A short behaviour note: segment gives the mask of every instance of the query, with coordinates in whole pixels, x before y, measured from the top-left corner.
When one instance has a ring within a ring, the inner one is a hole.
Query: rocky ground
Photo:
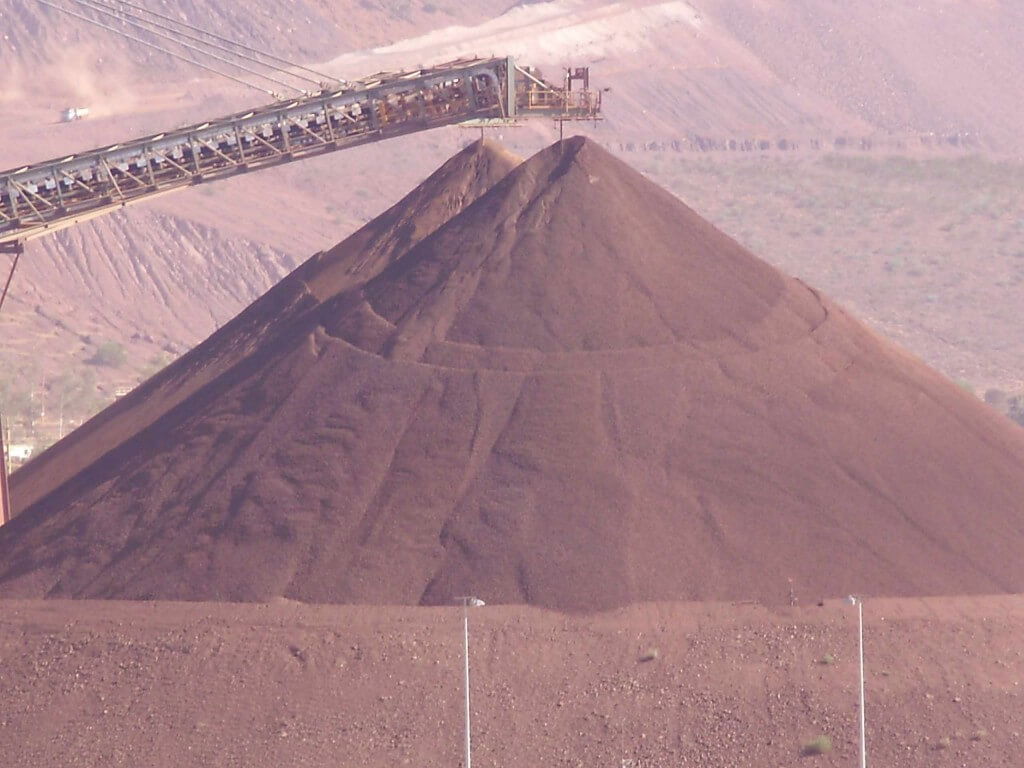
[[[96,602],[2,602],[0,624],[0,748],[9,766],[224,766],[455,765],[462,750],[461,615],[458,608],[319,607],[283,601],[262,605]],[[563,615],[522,607],[483,607],[471,612],[474,765],[524,765],[737,768],[853,765],[857,748],[856,612],[837,600],[820,607],[798,594],[799,606],[775,609],[733,604],[646,604],[607,614]],[[1024,603],[1020,597],[866,601],[864,614],[869,765],[1016,768],[1024,743],[1019,715],[1024,705]],[[820,737],[829,737],[832,750],[819,755],[807,754]]]

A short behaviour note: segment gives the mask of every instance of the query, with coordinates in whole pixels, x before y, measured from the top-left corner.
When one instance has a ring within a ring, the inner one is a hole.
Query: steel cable
[[[75,12],[47,0],[35,0],[41,4],[104,29],[158,51],[229,79],[246,86],[270,95],[275,98],[280,98],[277,93],[264,87],[249,82],[241,78],[167,49],[122,30],[117,29],[103,22]]]
[[[253,56],[233,50],[226,46],[219,43],[210,41],[160,22],[144,18],[140,14],[115,5],[109,0],[89,0],[89,6],[95,6],[94,11],[104,7],[126,22],[144,24],[149,32],[152,28],[161,29],[181,38],[193,41],[208,48],[221,51],[230,56],[248,62],[276,73],[312,84],[321,87],[321,82],[287,70],[282,67],[266,63]]]
[[[252,69],[242,64],[230,60],[209,51],[204,50],[167,34],[154,30],[147,26],[150,22],[134,21],[109,8],[101,5],[94,0],[71,0],[79,5],[104,15],[115,18],[123,23],[131,25],[157,37],[168,40],[175,44],[187,49],[192,50],[203,56],[218,60],[230,66],[283,87],[305,94],[304,90],[264,73]]]
[[[128,0],[96,0],[107,5],[115,3],[120,6],[127,6],[143,13],[169,22],[173,24],[199,33],[221,42],[241,49],[252,55],[245,57],[265,66],[271,66],[258,61],[257,56],[285,65],[286,69],[279,67],[273,67],[282,73],[294,68],[316,76],[319,80],[314,81],[304,77],[300,78],[310,82],[315,82],[319,85],[324,81],[339,83],[344,82],[337,78],[247,45],[195,26],[188,23],[146,8]],[[229,50],[222,46],[217,46],[223,50]],[[290,72],[294,77],[301,77]]]
[[[200,37],[176,29],[160,22],[146,19],[138,14],[113,5],[109,0],[74,0],[74,2],[87,6],[98,12],[113,15],[124,22],[156,34],[154,28],[169,32],[177,44],[196,49],[176,39],[179,37],[193,41],[203,46],[224,52],[230,56],[249,62],[277,73],[320,86],[320,82],[288,71],[280,67],[263,62],[251,56],[233,51],[223,45],[205,40]],[[212,55],[204,50],[202,55]],[[241,66],[233,62],[229,62],[233,66]],[[258,73],[262,77],[266,76],[262,73]]]

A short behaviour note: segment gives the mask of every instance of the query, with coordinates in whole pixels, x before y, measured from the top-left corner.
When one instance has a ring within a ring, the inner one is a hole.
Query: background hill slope
[[[1020,101],[1006,85],[1023,77],[1020,8],[1010,3],[970,2],[922,7],[867,2],[845,8],[817,0],[795,3],[676,2],[480,4],[362,3],[219,5],[208,0],[176,7],[189,21],[351,77],[386,68],[412,66],[464,53],[513,53],[555,75],[564,63],[592,63],[595,81],[607,87],[607,119],[593,134],[772,263],[822,288],[949,375],[979,389],[1024,387],[1024,347],[1016,322],[1024,265],[1018,245],[1024,212],[1019,196],[1021,164],[963,155],[981,150],[1019,157]],[[59,413],[76,423],[198,342],[295,266],[370,220],[467,141],[466,133],[452,129],[353,151],[177,195],[32,244],[1,322],[6,342],[0,350],[0,392],[18,441],[52,442],[61,430]],[[0,166],[9,167],[195,121],[265,100],[265,96],[166,61],[34,2],[19,0],[4,7],[7,39],[0,48]],[[530,154],[553,138],[549,125],[503,133],[520,154]],[[856,148],[864,164],[836,166],[810,146]],[[71,125],[54,124],[58,110],[71,103],[93,107],[91,120]],[[119,345],[124,363],[95,365],[99,348]],[[691,160],[732,142],[767,152],[713,152],[697,167]],[[907,153],[912,161],[893,163],[888,152]]]

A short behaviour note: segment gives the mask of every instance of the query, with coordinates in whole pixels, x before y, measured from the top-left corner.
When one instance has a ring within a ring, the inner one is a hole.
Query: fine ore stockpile
[[[807,601],[853,593],[892,596],[1024,592],[1024,431],[856,321],[816,291],[759,260],[676,199],[591,142],[574,137],[520,164],[485,143],[468,148],[392,209],[333,250],[312,259],[191,353],[13,477],[21,514],[0,531],[0,584],[6,596],[265,601],[278,595],[308,602],[441,605],[456,595],[479,594],[489,601],[588,611],[640,601],[705,600]]]

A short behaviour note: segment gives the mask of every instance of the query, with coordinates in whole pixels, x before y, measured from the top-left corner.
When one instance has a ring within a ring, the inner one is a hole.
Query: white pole
[[[2,417],[0,417],[0,525],[5,525],[9,520],[13,513],[11,506],[9,494],[7,452],[5,446],[10,444],[9,436],[5,443],[4,429]]]
[[[469,645],[468,622],[468,599],[463,601],[464,624],[464,680],[465,702],[465,751],[464,768],[472,768],[471,763],[470,687],[469,666]]]
[[[865,687],[864,664],[863,637],[863,608],[862,600],[857,599],[858,615],[858,633],[859,655],[859,679],[860,691],[859,698],[860,742],[860,768],[866,768],[865,710]]]

